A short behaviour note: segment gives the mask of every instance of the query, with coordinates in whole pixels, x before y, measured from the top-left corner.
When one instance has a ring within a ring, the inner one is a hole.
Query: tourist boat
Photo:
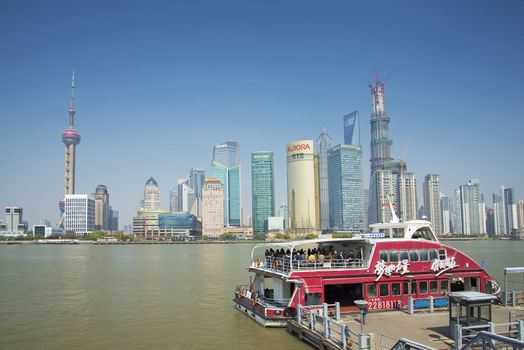
[[[440,243],[431,228],[431,222],[423,220],[401,222],[394,216],[393,222],[372,224],[370,234],[357,234],[350,238],[323,238],[309,240],[258,244],[253,249],[248,270],[254,274],[247,285],[237,286],[234,298],[235,307],[265,327],[284,327],[289,319],[294,316],[299,305],[304,306],[339,303],[342,312],[358,311],[355,300],[366,300],[368,311],[399,309],[407,309],[410,295],[416,302],[433,301],[438,306],[447,306],[446,293],[450,291],[476,291],[491,294],[500,294],[500,289],[491,276],[475,261],[457,249]],[[310,260],[300,254],[308,252],[312,255],[317,252],[316,258]]]

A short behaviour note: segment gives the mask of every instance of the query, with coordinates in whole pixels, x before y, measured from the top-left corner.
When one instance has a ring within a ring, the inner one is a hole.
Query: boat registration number
[[[368,305],[368,310],[391,309],[394,308],[401,308],[401,301],[399,300],[388,300],[386,301],[370,301]]]

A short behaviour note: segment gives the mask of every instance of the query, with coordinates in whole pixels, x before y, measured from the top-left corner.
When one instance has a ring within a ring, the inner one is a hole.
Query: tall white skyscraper
[[[400,217],[403,221],[413,220],[417,220],[417,186],[415,174],[412,172],[402,172],[399,177]]]
[[[452,203],[449,197],[448,197],[443,193],[441,193],[440,196],[441,213],[441,217],[442,233],[445,234],[451,233],[451,228],[450,223],[451,225],[452,207]]]
[[[328,171],[328,151],[330,148],[332,139],[324,129],[317,140],[318,150],[319,176],[320,211],[320,226],[321,230],[326,230],[330,228],[330,208]]]
[[[394,197],[393,176],[390,170],[376,170],[375,173],[377,202],[378,208],[378,222],[389,223],[392,219],[391,212],[389,206],[390,200],[394,205],[393,200]]]
[[[425,214],[431,222],[434,230],[436,234],[441,234],[442,232],[441,216],[440,197],[440,175],[436,174],[427,174],[424,179],[423,189],[424,201],[424,208]]]
[[[485,218],[484,205],[480,191],[480,181],[477,179],[472,179],[465,185],[460,185],[460,205],[462,217],[461,216],[462,235],[476,235],[485,233]]]
[[[142,204],[142,208],[146,210],[160,210],[160,193],[158,185],[156,181],[152,176],[146,181],[143,197]]]

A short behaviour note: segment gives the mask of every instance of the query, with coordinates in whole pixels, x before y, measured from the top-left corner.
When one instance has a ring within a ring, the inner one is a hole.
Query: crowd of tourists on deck
[[[334,247],[330,246],[327,248],[315,248],[306,250],[302,249],[290,251],[289,249],[285,250],[282,248],[274,250],[274,248],[266,249],[265,254],[265,258],[266,266],[275,269],[283,268],[288,269],[291,265],[295,268],[303,268],[342,267],[363,267],[362,252],[362,247],[355,248],[355,252],[351,249],[337,251]],[[257,265],[261,263],[257,260]]]

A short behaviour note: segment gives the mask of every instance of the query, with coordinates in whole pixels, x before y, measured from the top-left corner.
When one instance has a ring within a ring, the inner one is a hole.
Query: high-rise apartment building
[[[189,172],[189,186],[194,190],[195,196],[194,213],[197,217],[201,216],[202,187],[204,183],[206,174],[204,170],[191,168]]]
[[[415,174],[412,172],[402,172],[398,177],[398,189],[400,211],[399,212],[399,217],[404,221],[413,220],[417,220],[417,184]]]
[[[407,198],[402,198],[401,187],[401,177],[403,173],[407,172],[407,165],[405,160],[401,159],[396,159],[391,161],[387,162],[383,165],[383,170],[391,171],[392,185],[392,191],[390,197],[390,199],[393,204],[393,208],[397,216],[398,217],[407,220],[403,216],[401,212],[402,202],[406,203],[407,207],[409,207],[413,204],[409,203]],[[388,202],[382,202],[383,198],[377,196],[377,202],[379,206],[388,204]],[[410,178],[410,175],[406,175],[406,179]],[[409,195],[409,193],[404,192],[404,194]],[[414,178],[414,174],[411,176]],[[416,182],[413,184],[416,185]]]
[[[95,190],[94,198],[95,200],[95,230],[110,230],[110,223],[111,215],[109,201],[109,195],[107,187],[104,185],[98,185]]]
[[[172,211],[176,212],[179,211],[178,206],[178,186],[173,188],[172,188],[169,193],[169,210]]]
[[[361,146],[355,145],[341,144],[329,149],[328,155],[329,183],[330,226],[333,230],[337,230],[357,232],[362,232],[364,228],[363,184],[362,163],[362,150]]]
[[[485,216],[484,205],[480,190],[480,183],[478,179],[472,179],[465,185],[460,185],[460,200],[462,235],[476,235],[485,233]]]
[[[509,235],[518,228],[517,215],[517,209],[515,201],[514,190],[513,188],[504,188],[504,203],[506,214],[505,220],[507,229]]]
[[[143,194],[142,207],[145,210],[160,210],[160,193],[157,181],[151,176],[146,182],[144,192]]]
[[[453,195],[453,200],[452,223],[452,233],[457,235],[461,235],[463,234],[462,227],[462,206],[461,195],[460,186],[459,188],[454,190]]]
[[[388,170],[376,170],[374,178],[376,182],[374,186],[376,195],[376,201],[378,204],[377,211],[378,209],[378,217],[376,222],[389,223],[393,219],[391,213],[389,206],[389,204],[393,205],[395,212],[398,204],[393,203],[392,199],[394,198],[394,181],[392,172]]]
[[[508,230],[506,218],[506,212],[505,187],[501,186],[498,193],[493,193],[493,224],[494,234],[497,235],[509,234],[510,231]]]
[[[267,221],[268,217],[274,216],[275,207],[274,200],[274,159],[273,152],[264,151],[266,152],[253,152],[251,155],[251,172],[252,194],[252,214],[253,234],[260,234],[266,232]]]
[[[330,210],[329,189],[328,170],[329,166],[328,161],[328,151],[330,148],[332,139],[324,129],[317,140],[318,150],[319,197],[320,215],[320,226],[321,230],[326,230],[330,228]]]
[[[524,202],[523,200],[519,200],[516,202],[517,214],[517,220],[518,226],[517,224],[519,231],[520,231],[524,230]]]
[[[5,219],[4,223],[0,223],[0,235],[5,236],[18,236],[26,234],[27,229],[27,225],[23,221],[23,208],[19,207],[12,206],[10,207],[5,207]]]
[[[360,145],[360,129],[358,115],[358,111],[354,111],[343,116],[344,134],[344,144],[353,145]]]
[[[389,124],[390,118],[385,110],[384,89],[384,84],[376,79],[371,86],[372,108],[370,124],[371,124],[371,164],[369,198],[369,219],[371,223],[380,222],[383,211],[382,205],[379,201],[381,197],[377,192],[376,184],[380,181],[376,177],[376,172],[384,169],[384,165],[393,160],[391,155],[392,141],[389,137]]]
[[[195,193],[195,197],[201,199],[202,197],[202,192],[201,194],[203,184],[204,184],[206,174],[204,170],[191,168],[189,172],[189,186],[193,189]]]
[[[197,210],[196,209],[196,197],[194,189],[189,186],[189,179],[180,179],[177,181],[178,195],[177,194],[178,202],[178,211],[183,212],[192,213],[190,214],[196,215]]]
[[[442,227],[441,232],[444,234],[448,234],[452,232],[451,230],[452,210],[452,202],[450,198],[445,195],[446,194],[441,193],[440,195],[441,217],[441,223]]]
[[[217,179],[208,178],[206,179],[202,188],[202,234],[212,237],[217,237],[224,232],[224,185]]]
[[[241,226],[241,180],[240,157],[239,142],[228,141],[221,144],[214,146],[213,151],[212,171],[213,177],[218,179],[223,184],[224,190],[224,226]]]
[[[440,197],[440,175],[436,174],[427,174],[424,179],[423,187],[424,205],[425,214],[429,221],[431,221],[434,230],[436,234],[441,234],[442,232],[441,216]]]
[[[77,236],[84,235],[94,230],[95,222],[95,201],[86,194],[65,195],[65,205],[64,228],[67,231],[73,231]]]
[[[315,158],[312,140],[301,140],[293,142],[287,144],[287,186],[288,192],[289,230],[299,233],[303,233],[318,230],[320,225],[317,221],[318,216],[317,209],[317,191],[315,187]]]

